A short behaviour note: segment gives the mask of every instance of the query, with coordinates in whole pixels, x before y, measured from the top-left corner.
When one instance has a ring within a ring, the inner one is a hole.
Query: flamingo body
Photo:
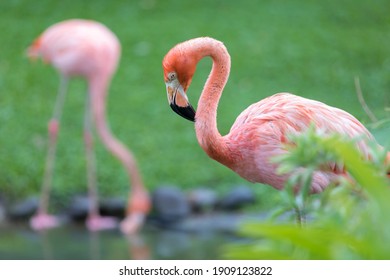
[[[228,135],[224,136],[224,140],[229,143],[230,149],[236,150],[235,164],[231,168],[248,181],[266,183],[280,190],[284,187],[286,176],[276,174],[277,165],[270,163],[270,158],[286,153],[284,145],[288,142],[287,135],[298,134],[307,130],[311,123],[323,134],[337,133],[352,138],[364,137],[368,139],[373,139],[371,133],[350,114],[337,108],[329,106],[323,103],[287,93],[278,93],[250,106],[239,115],[232,127]],[[315,171],[312,188],[312,192],[319,192],[333,180],[336,174],[345,173],[344,166],[329,162],[329,168],[333,172]],[[368,148],[365,141],[357,141],[357,147],[365,157],[369,158]]]
[[[168,100],[173,110],[180,115],[195,122],[196,135],[200,145],[211,158],[225,165],[247,180],[253,182],[268,184],[277,189],[283,189],[289,174],[282,175],[277,173],[277,164],[270,162],[273,157],[287,153],[285,146],[288,134],[299,134],[308,129],[312,122],[317,130],[324,134],[338,134],[353,138],[363,137],[355,143],[365,158],[370,158],[367,144],[367,140],[373,140],[371,133],[352,115],[340,109],[332,107],[318,101],[308,99],[288,93],[278,93],[251,105],[238,116],[229,133],[223,137],[217,130],[217,106],[230,72],[230,57],[226,48],[223,43],[212,38],[203,37],[186,41],[175,46],[166,55],[163,61],[164,79],[166,83]],[[191,107],[186,93],[196,69],[197,63],[203,58],[209,56],[213,61],[212,68],[198,102],[197,112]],[[311,188],[311,193],[318,193],[335,180],[338,174],[345,174],[345,166],[329,163],[329,170],[323,171],[319,170],[314,172]]]
[[[95,160],[93,151],[92,120],[96,126],[96,130],[106,148],[121,161],[129,176],[131,188],[131,192],[125,222],[126,226],[121,225],[122,231],[126,233],[136,232],[142,225],[145,216],[149,211],[151,206],[148,194],[144,186],[134,157],[130,150],[112,134],[106,119],[106,98],[111,80],[119,62],[121,49],[119,41],[113,32],[102,24],[91,20],[73,19],[55,24],[44,31],[34,42],[28,50],[28,56],[33,57],[40,57],[46,62],[54,66],[60,74],[63,82],[57,100],[52,119],[49,123],[49,139],[50,139],[40,206],[37,214],[31,220],[32,227],[36,229],[50,228],[57,225],[54,218],[47,214],[47,204],[51,182],[59,123],[64,97],[66,91],[65,86],[69,77],[79,76],[87,80],[88,88],[86,111],[84,125],[84,138],[87,160],[87,180],[91,205],[87,222],[87,227],[91,230],[99,230],[116,226],[116,222],[108,217],[100,217],[98,210]]]
[[[73,19],[55,24],[47,29],[40,37],[38,37],[29,49],[28,53],[30,57],[41,57],[45,62],[53,65],[62,75],[73,76],[81,76],[88,79],[92,79],[99,74],[111,78],[117,67],[121,49],[119,41],[115,35],[108,28],[102,24],[94,21],[77,19]]]

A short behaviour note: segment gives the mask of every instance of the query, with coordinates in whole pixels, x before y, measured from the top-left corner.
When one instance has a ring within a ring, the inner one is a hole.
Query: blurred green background
[[[168,106],[162,72],[161,61],[168,50],[181,41],[200,36],[211,36],[224,42],[233,58],[230,78],[219,106],[218,123],[221,133],[226,134],[238,114],[251,104],[275,93],[285,91],[324,102],[348,111],[367,125],[370,121],[358,102],[353,77],[359,76],[363,93],[369,106],[379,119],[389,118],[385,108],[390,106],[390,16],[390,2],[385,0],[365,1],[361,0],[289,1],[275,0],[253,1],[206,0],[186,1],[163,0],[105,1],[1,0],[0,6],[0,193],[14,200],[40,191],[47,140],[47,122],[51,116],[59,81],[58,75],[53,68],[40,62],[32,63],[26,57],[25,52],[30,43],[48,26],[68,18],[86,18],[102,22],[117,35],[122,45],[122,59],[109,92],[108,117],[113,133],[127,145],[136,155],[146,186],[151,190],[162,184],[174,184],[186,189],[201,186],[210,186],[222,192],[234,184],[249,184],[228,169],[209,159],[199,146],[195,137],[193,124],[175,115]],[[75,79],[71,84],[62,119],[54,180],[53,196],[63,198],[86,190],[85,162],[82,135],[86,87],[82,79]],[[96,141],[100,193],[106,195],[127,195],[128,189],[127,175],[118,161],[107,151],[97,138]],[[211,67],[211,60],[205,59],[199,65],[189,92],[189,97],[194,106]],[[389,146],[390,129],[388,124],[377,127],[369,126],[381,143]],[[255,187],[256,191],[266,200],[276,192],[269,187]]]

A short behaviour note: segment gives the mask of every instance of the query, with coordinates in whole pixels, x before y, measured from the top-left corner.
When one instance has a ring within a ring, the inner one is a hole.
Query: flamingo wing
[[[287,93],[279,93],[264,99],[250,106],[239,115],[226,138],[243,148],[246,158],[250,152],[254,156],[265,158],[269,161],[270,157],[287,152],[283,144],[292,143],[287,136],[301,133],[308,129],[311,123],[315,126],[316,130],[324,135],[339,134],[352,139],[359,139],[356,143],[357,147],[365,158],[370,158],[368,151],[368,147],[365,140],[374,138],[370,132],[354,117],[350,114],[340,109],[326,105],[326,104]],[[345,172],[345,167],[341,164],[330,162],[327,169],[335,173],[341,173]],[[255,162],[259,160],[252,158]],[[249,144],[247,139],[251,139]],[[261,148],[261,152],[256,150]]]

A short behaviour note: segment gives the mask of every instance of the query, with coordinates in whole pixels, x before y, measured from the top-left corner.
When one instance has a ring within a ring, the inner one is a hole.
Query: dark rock
[[[100,207],[100,213],[105,216],[110,216],[122,218],[125,216],[125,210],[127,205],[127,201],[125,198],[121,197],[114,197],[110,198],[106,198],[101,200]]]
[[[223,197],[220,200],[218,204],[218,208],[225,210],[231,211],[234,210],[238,210],[249,204],[253,204],[256,200],[254,193],[252,189],[246,186],[238,186],[234,188],[228,193]]]
[[[90,205],[90,202],[88,196],[85,196],[79,195],[72,198],[69,204],[67,212],[70,217],[74,220],[83,220],[87,217]]]
[[[217,193],[214,191],[210,189],[201,187],[196,189],[191,190],[188,194],[188,198],[190,205],[192,209],[195,213],[203,213],[212,211],[215,207],[218,201]]]
[[[10,219],[15,220],[22,220],[30,218],[37,210],[39,203],[39,199],[36,197],[29,197],[11,206],[8,212],[8,215]]]
[[[160,226],[165,226],[178,221],[186,217],[190,214],[190,206],[187,199],[185,195],[179,188],[171,186],[163,186],[158,188],[152,193],[153,213],[153,219],[160,223]]]
[[[88,215],[90,207],[90,198],[86,195],[78,195],[72,198],[67,209],[67,213],[71,219],[78,221],[85,220]],[[125,213],[126,201],[123,197],[114,197],[112,198],[108,198],[102,199],[99,203],[99,213],[103,216],[107,216],[118,217],[123,218]]]

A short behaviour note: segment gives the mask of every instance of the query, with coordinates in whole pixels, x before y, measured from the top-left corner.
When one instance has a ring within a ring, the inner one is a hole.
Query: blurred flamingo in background
[[[313,122],[317,130],[327,134],[336,133],[353,138],[362,136],[366,139],[373,139],[372,135],[358,120],[348,113],[340,109],[329,106],[320,102],[285,93],[275,94],[250,106],[240,114],[226,136],[221,136],[217,128],[217,106],[230,72],[230,56],[223,43],[212,38],[204,37],[186,41],[175,46],[167,53],[163,60],[164,78],[166,85],[169,104],[176,113],[185,118],[195,122],[196,135],[200,145],[211,158],[230,168],[248,181],[268,184],[279,190],[283,188],[285,183],[288,178],[288,174],[281,175],[277,173],[277,166],[269,160],[275,156],[287,153],[284,144],[288,142],[287,134],[298,134],[305,131]],[[203,58],[208,56],[212,58],[213,63],[211,72],[205,84],[198,103],[197,113],[189,102],[186,93],[196,69],[197,63]],[[338,174],[347,174],[344,166],[330,162],[327,170],[318,170],[314,172],[311,188],[311,193],[318,193],[336,179]],[[357,148],[361,151],[365,158],[369,158],[367,143],[363,140],[356,143]],[[390,162],[390,152],[387,158]]]
[[[144,186],[133,154],[118,140],[112,134],[106,119],[106,107],[105,102],[112,76],[116,70],[120,55],[120,43],[116,36],[105,26],[97,22],[89,20],[73,19],[58,23],[50,27],[41,34],[28,49],[28,56],[33,57],[42,57],[43,61],[51,64],[60,72],[61,82],[52,117],[48,125],[49,142],[39,207],[37,212],[30,220],[31,227],[37,230],[58,226],[59,222],[56,217],[48,214],[48,205],[52,180],[60,118],[67,90],[68,80],[74,76],[80,76],[87,80],[88,86],[84,124],[84,138],[87,162],[87,173],[88,193],[90,200],[90,206],[86,224],[89,230],[99,230],[117,227],[117,220],[111,217],[101,217],[99,212],[95,159],[93,148],[92,125],[93,119],[97,132],[107,149],[122,162],[130,178],[131,188],[127,216],[121,229],[125,232],[132,232],[137,230],[142,224],[150,208],[149,196]]]

